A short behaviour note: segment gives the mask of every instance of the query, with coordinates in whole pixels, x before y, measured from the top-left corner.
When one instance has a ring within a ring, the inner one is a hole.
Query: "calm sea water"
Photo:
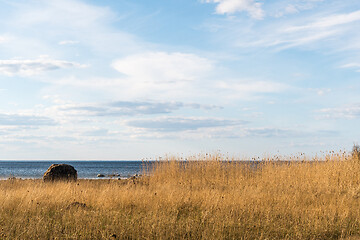
[[[77,170],[78,174],[78,178],[87,178],[85,179],[97,178],[97,174],[103,174],[107,176],[115,174],[119,174],[123,178],[131,176],[135,174],[140,174],[142,170],[151,164],[151,162],[133,161],[0,161],[0,179],[6,179],[10,177],[25,178],[42,178],[44,172],[48,169],[51,164],[58,163],[63,163],[71,165]]]

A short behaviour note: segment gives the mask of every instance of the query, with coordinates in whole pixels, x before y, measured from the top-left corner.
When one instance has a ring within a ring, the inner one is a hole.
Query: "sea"
[[[147,168],[151,166],[152,162],[136,161],[0,161],[0,179],[7,179],[12,177],[26,179],[40,179],[48,168],[53,164],[68,164],[72,166],[76,169],[78,174],[78,178],[83,179],[97,179],[98,174],[101,174],[105,176],[105,178],[110,178],[114,177],[119,178],[127,178],[136,174],[141,174]]]
[[[77,170],[78,178],[83,179],[99,179],[98,174],[104,175],[100,178],[128,178],[137,174],[150,173],[153,168],[156,161],[128,161],[124,160],[116,161],[53,161],[8,161],[0,160],[0,180],[3,180],[11,178],[34,179],[40,179],[49,167],[53,164],[68,164],[72,166]],[[241,164],[255,170],[261,167],[261,163],[267,162],[265,161],[242,160],[240,161],[234,161],[238,164]],[[293,161],[274,161],[278,164],[288,164]],[[186,164],[187,160],[182,162]]]

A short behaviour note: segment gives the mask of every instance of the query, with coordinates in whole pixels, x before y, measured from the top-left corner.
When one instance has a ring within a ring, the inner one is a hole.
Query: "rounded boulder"
[[[44,182],[63,181],[76,181],[77,179],[77,172],[73,166],[66,164],[52,164],[43,175],[43,180]]]

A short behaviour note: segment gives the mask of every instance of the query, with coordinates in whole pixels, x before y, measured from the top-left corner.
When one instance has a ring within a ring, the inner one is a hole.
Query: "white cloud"
[[[360,11],[349,12],[351,13],[341,14],[336,14],[320,18],[309,24],[300,26],[294,26],[283,30],[286,32],[294,32],[307,30],[316,29],[321,29],[328,28],[340,25],[351,23],[360,20]]]
[[[306,45],[330,38],[335,39],[339,39],[346,35],[351,36],[356,39],[358,37],[355,35],[350,33],[354,31],[355,23],[360,20],[360,11],[355,11],[350,13],[340,14],[336,14],[315,18],[310,21],[310,23],[299,25],[285,26],[280,29],[268,45],[277,46],[281,46],[281,48],[288,48],[296,46]],[[341,39],[341,45],[343,45],[343,41],[347,39]]]
[[[194,54],[176,52],[172,53],[162,52],[148,52],[140,54],[133,55],[117,60],[113,63],[113,67],[120,72],[128,76],[138,79],[144,79],[144,82],[160,84],[169,83],[176,81],[192,81],[203,75],[207,71],[212,70],[213,66],[211,61],[205,58],[200,57]]]
[[[217,3],[216,10],[216,14],[233,14],[239,12],[247,12],[252,18],[257,19],[264,19],[265,15],[275,17],[281,17],[285,15],[298,13],[301,11],[308,10],[313,8],[319,3],[325,0],[279,0],[272,2],[265,1],[259,0],[202,0],[203,2],[210,3]],[[266,14],[263,8],[263,1],[266,5]]]
[[[329,38],[335,36],[339,36],[343,34],[344,29],[332,28],[317,29],[309,28],[304,28],[301,26],[271,26],[267,31],[262,33],[262,38],[258,38],[257,33],[245,41],[241,40],[236,41],[238,46],[247,47],[270,47],[279,50],[302,46],[310,46],[315,43]],[[272,28],[277,29],[275,32]]]
[[[175,98],[180,96],[189,95],[199,90],[195,84],[202,83],[205,79],[209,80],[211,73],[216,69],[212,61],[206,58],[198,56],[194,54],[175,52],[170,53],[166,52],[146,52],[146,53],[131,55],[114,61],[112,65],[116,70],[125,75],[125,76],[117,81],[118,84],[122,84],[125,89],[127,95],[149,97],[153,98],[163,96],[162,98],[170,97]],[[203,86],[204,90],[208,88],[208,86]]]
[[[130,138],[138,139],[189,139],[232,138],[236,135],[237,138],[240,130],[248,122],[235,119],[212,118],[202,117],[158,117],[160,118],[144,119],[140,119],[128,120],[123,122],[128,128],[127,132]]]
[[[329,88],[309,88],[308,90],[313,93],[315,93],[319,96],[323,96],[331,92],[332,90]]]
[[[228,70],[216,65],[213,60],[193,54],[176,52],[146,52],[146,53],[130,55],[120,59],[115,60],[112,65],[116,70],[124,75],[117,78],[97,78],[92,77],[84,79],[80,79],[76,77],[71,77],[60,79],[44,79],[59,86],[72,86],[76,88],[87,89],[109,93],[108,96],[113,96],[128,101],[147,101],[151,99],[158,102],[169,102],[167,101],[183,102],[185,98],[187,102],[195,102],[202,103],[209,102],[213,104],[223,104],[222,100],[226,101],[230,98],[252,99],[254,95],[280,92],[289,88],[286,85],[272,81],[244,80],[234,80],[228,77]],[[219,97],[214,99],[214,95]]]
[[[282,1],[278,0],[279,1],[274,2],[274,6],[272,11],[269,11],[269,15],[276,17],[281,17],[285,15],[294,14],[301,12],[301,11],[313,9],[317,4],[324,1],[325,0],[286,0]]]
[[[180,102],[154,102],[150,101],[146,102],[132,101],[116,101],[112,102],[98,104],[94,103],[84,104],[61,104],[57,106],[58,110],[66,112],[72,115],[92,116],[97,117],[116,117],[123,116],[146,115],[165,114],[169,114],[175,111],[179,110],[183,108],[187,108],[208,110],[215,109],[221,109],[217,106],[196,104],[188,104]]]
[[[80,43],[79,41],[68,40],[65,40],[61,41],[57,44],[62,45],[72,45]]]
[[[269,81],[245,80],[236,81],[232,80],[226,81],[221,81],[216,84],[216,89],[223,94],[224,97],[232,99],[253,99],[258,98],[258,96],[262,94],[273,93],[277,93],[282,92],[290,88],[289,86],[281,83]]]
[[[31,0],[29,5],[28,2],[15,5],[21,13],[15,20],[15,23],[20,23],[26,25],[34,25],[46,23],[56,26],[69,26],[72,28],[85,28],[97,26],[99,22],[105,22],[115,18],[115,16],[110,8],[91,5],[77,0],[56,0],[48,1],[44,0],[34,1]]]
[[[180,117],[164,117],[160,118],[146,119],[142,119],[130,120],[126,121],[126,125],[132,127],[142,129],[146,129],[152,131],[156,131],[165,132],[195,130],[202,128],[208,128],[229,126],[242,125],[246,123],[245,121],[237,120],[233,120],[212,118],[208,118]]]
[[[295,13],[299,12],[299,10],[296,6],[292,5],[289,5],[285,7],[284,12],[284,13],[289,14]]]
[[[6,42],[7,40],[7,38],[3,36],[0,36],[0,44]]]
[[[81,135],[86,136],[107,136],[109,134],[109,130],[108,129],[100,128],[96,128],[88,131],[86,131]]]
[[[205,0],[206,3],[216,3],[218,4],[216,8],[216,13],[221,14],[232,14],[238,12],[244,12],[242,11],[248,12],[248,13],[252,18],[257,19],[261,19],[265,16],[264,12],[261,7],[262,5],[263,4],[254,0]]]
[[[11,43],[15,38],[12,34],[8,33],[7,33],[0,35],[0,44],[4,44]],[[0,26],[1,28],[1,24]]]
[[[326,49],[328,54],[330,52],[336,52],[353,49],[359,49],[360,35],[357,30],[357,26],[360,20],[360,11],[349,11],[351,12],[336,14],[330,14],[327,12],[319,12],[316,14],[300,14],[293,17],[276,19],[269,21],[263,21],[257,24],[245,23],[236,19],[228,19],[221,24],[209,23],[209,30],[215,28],[215,32],[218,36],[221,42],[227,41],[232,46],[236,46],[248,51],[249,47],[255,49],[260,47],[267,48],[277,51],[291,48]]]
[[[12,29],[11,41],[6,47],[6,52],[11,56],[19,56],[27,58],[32,58],[39,55],[46,54],[59,58],[63,58],[67,55],[74,56],[74,49],[69,49],[59,48],[59,45],[74,44],[81,43],[80,47],[75,51],[77,55],[83,57],[88,57],[92,55],[96,55],[96,57],[108,57],[112,54],[122,54],[132,52],[141,49],[144,43],[131,34],[127,33],[112,26],[111,23],[119,20],[122,16],[117,16],[109,7],[105,7],[89,4],[84,1],[76,0],[54,0],[50,1],[42,0],[30,0],[28,1],[20,1],[15,4],[9,3],[12,9],[11,14],[2,16],[4,24],[0,23],[0,28],[5,25],[6,28]]]
[[[33,115],[15,114],[8,114],[0,113],[0,125],[9,126],[37,126],[56,125],[55,121],[47,117]]]
[[[318,111],[320,114],[320,118],[337,119],[350,119],[359,118],[360,116],[360,104],[355,104],[353,105],[346,106],[331,108],[327,108],[321,109]]]
[[[339,67],[344,68],[349,68],[356,69],[357,72],[360,72],[360,63],[356,62],[351,63],[345,64]]]
[[[208,103],[202,104],[202,108],[209,103],[221,105],[230,98],[234,98],[251,99],[255,96],[268,93],[277,93],[289,88],[287,85],[271,81],[259,80],[234,80],[228,77],[230,74],[228,69],[216,65],[212,60],[195,54],[175,52],[147,52],[140,54],[135,54],[113,61],[112,65],[122,76],[112,78],[100,77],[90,77],[83,79],[74,76],[58,79],[50,78],[44,78],[41,80],[55,84],[59,88],[72,86],[75,89],[87,90],[106,93],[108,98],[130,101],[141,101],[148,102],[150,99],[157,102],[167,102],[171,101],[180,102],[187,102]],[[58,94],[58,91],[51,94]],[[213,97],[218,95],[218,99]]]
[[[234,83],[228,82],[220,82],[218,85],[219,88],[224,89],[233,90],[238,92],[249,93],[265,93],[280,92],[289,88],[285,85],[280,83],[273,82],[259,81],[245,81],[247,82],[241,81],[243,82],[232,82]]]
[[[47,57],[41,57],[41,58],[30,60],[19,59],[7,60],[0,60],[0,73],[10,76],[16,75],[27,76],[35,75],[47,71],[55,70],[59,69],[75,67],[79,68],[86,66],[77,63],[65,61],[58,60],[54,60]]]
[[[150,139],[156,138],[163,139],[208,139],[212,138],[217,139],[236,139],[263,138],[291,138],[305,137],[313,134],[317,136],[322,135],[329,135],[334,134],[334,132],[328,131],[321,131],[311,132],[295,129],[291,129],[272,127],[245,127],[249,122],[233,119],[209,118],[181,117],[160,117],[162,118],[144,119],[140,119],[124,121],[124,124],[129,127],[129,134],[131,138]]]
[[[262,128],[245,128],[243,131],[243,135],[247,137],[294,137],[298,135],[300,135],[300,133],[293,130],[288,129],[272,128],[268,128],[264,127]]]

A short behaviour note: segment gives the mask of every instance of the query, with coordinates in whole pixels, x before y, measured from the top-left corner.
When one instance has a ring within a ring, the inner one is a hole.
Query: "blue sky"
[[[89,1],[73,0],[0,0],[0,159],[56,159],[105,160],[154,158],[168,154],[191,154],[217,151],[244,158],[277,154],[286,155],[301,153],[313,156],[324,151],[345,149],[350,150],[353,144],[360,142],[360,96],[360,1],[284,0],[273,1],[237,0],[163,0],[153,1],[127,0]]]

